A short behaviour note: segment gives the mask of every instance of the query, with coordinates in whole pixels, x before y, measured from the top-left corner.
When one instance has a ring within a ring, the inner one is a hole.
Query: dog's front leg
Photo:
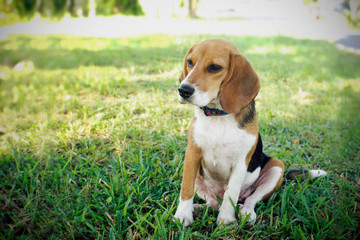
[[[194,154],[193,150],[188,147],[185,154],[185,159],[183,172],[183,176],[180,194],[179,204],[177,210],[175,214],[175,218],[179,219],[181,223],[187,226],[193,222],[193,213],[194,205],[193,207],[194,188],[197,172],[199,168],[200,160],[198,157],[198,153]]]
[[[235,215],[235,211],[234,206],[236,206],[238,201],[241,188],[243,182],[246,174],[246,167],[245,160],[241,161],[239,161],[234,167],[231,173],[228,185],[224,195],[222,204],[219,210],[219,214],[217,220],[217,224],[220,225],[221,223],[226,224],[236,221]]]
[[[194,143],[192,136],[192,128],[191,126],[189,133],[188,139],[188,143],[185,154],[185,159],[183,172],[183,176],[180,195],[179,204],[177,210],[175,214],[175,218],[179,219],[181,223],[187,226],[193,222],[193,208],[194,210],[193,202],[195,181],[197,173],[199,170],[200,163],[202,156],[202,152],[200,148]]]

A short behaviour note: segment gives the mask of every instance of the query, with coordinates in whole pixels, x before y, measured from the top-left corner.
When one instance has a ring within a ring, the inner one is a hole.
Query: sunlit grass
[[[193,111],[192,106],[177,104],[177,87],[184,54],[191,45],[205,38],[218,36],[192,36],[172,37],[160,35],[113,39],[60,36],[24,36],[15,36],[0,42],[0,113],[1,197],[0,230],[3,238],[103,238],[151,238],[205,238],[308,239],[357,239],[358,235],[359,213],[358,206],[360,169],[358,165],[360,146],[359,98],[360,90],[360,57],[339,51],[335,46],[325,41],[300,40],[282,37],[269,38],[220,36],[234,42],[252,63],[260,78],[262,88],[256,102],[261,133],[267,154],[283,159],[287,168],[321,168],[329,171],[330,176],[313,182],[285,182],[282,189],[267,202],[258,204],[256,211],[259,221],[252,227],[239,222],[221,229],[216,226],[216,211],[206,209],[195,211],[195,221],[191,227],[185,228],[172,220],[181,184],[182,163],[186,144],[187,130]]]

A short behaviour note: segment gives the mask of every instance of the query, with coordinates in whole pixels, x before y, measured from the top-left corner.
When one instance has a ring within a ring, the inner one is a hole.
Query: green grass
[[[192,106],[177,104],[177,88],[183,57],[189,47],[202,39],[215,36],[187,36],[175,37],[160,35],[118,39],[84,38],[61,36],[16,36],[0,42],[0,195],[0,236],[4,239],[124,239],[185,239],[359,239],[360,170],[359,166],[360,142],[360,57],[339,50],[330,42],[295,39],[283,37],[248,37],[220,36],[233,42],[249,58],[260,77],[262,88],[256,104],[259,122],[266,152],[283,160],[287,168],[320,168],[328,171],[330,176],[312,182],[285,181],[282,188],[267,201],[257,204],[257,224],[250,226],[240,221],[221,229],[215,225],[217,212],[207,208],[195,211],[195,221],[188,229],[173,220],[180,190],[182,167],[188,127],[193,111]],[[26,66],[20,70],[19,62]]]

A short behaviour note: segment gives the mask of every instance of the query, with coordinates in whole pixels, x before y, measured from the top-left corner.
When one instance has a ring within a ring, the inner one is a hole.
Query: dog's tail
[[[288,179],[292,180],[295,179],[302,179],[300,180],[309,179],[314,179],[319,177],[326,176],[328,173],[325,171],[318,169],[320,170],[290,170],[285,173],[285,178]]]

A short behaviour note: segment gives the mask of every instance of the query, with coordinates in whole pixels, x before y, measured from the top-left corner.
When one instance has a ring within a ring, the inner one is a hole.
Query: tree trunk
[[[192,18],[196,18],[197,16],[196,17],[197,0],[190,0],[188,1],[189,7],[188,5],[189,9],[189,17]]]

